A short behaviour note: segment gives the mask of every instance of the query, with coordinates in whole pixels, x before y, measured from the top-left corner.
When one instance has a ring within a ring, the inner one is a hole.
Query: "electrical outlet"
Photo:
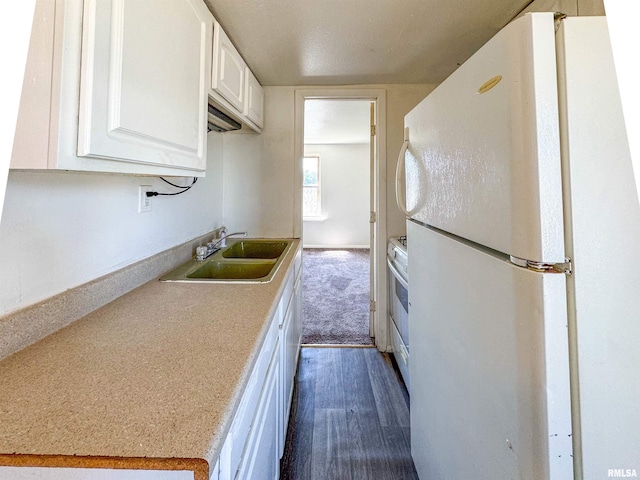
[[[152,205],[151,203],[152,197],[148,197],[145,192],[149,192],[153,191],[152,186],[148,185],[139,185],[139,196],[138,213],[148,212],[152,211]]]

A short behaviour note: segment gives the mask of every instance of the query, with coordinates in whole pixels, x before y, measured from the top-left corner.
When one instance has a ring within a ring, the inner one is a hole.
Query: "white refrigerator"
[[[532,480],[598,479],[640,475],[640,214],[605,17],[558,18],[551,13],[535,13],[519,18],[504,28],[405,117],[406,138],[401,157],[405,169],[409,276],[409,330],[412,343],[411,382],[411,439],[414,462],[422,480]]]

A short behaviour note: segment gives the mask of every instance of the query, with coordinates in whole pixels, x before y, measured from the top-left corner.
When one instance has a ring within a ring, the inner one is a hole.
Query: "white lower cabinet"
[[[212,476],[215,480],[275,480],[279,478],[279,461],[282,455],[289,415],[301,335],[301,252],[298,252],[293,265],[288,272],[277,308],[241,400]]]
[[[265,398],[263,394],[267,380],[268,373],[273,369],[271,364],[275,355],[279,353],[278,323],[279,324],[278,311],[270,326],[248,382],[226,439],[219,459],[220,473],[220,480],[230,480],[235,479],[238,471],[243,463],[243,459],[248,449],[248,443],[254,429],[257,428],[257,413],[260,409],[260,403]],[[274,416],[277,423],[277,411]]]
[[[302,332],[302,325],[303,315],[302,310],[303,306],[302,289],[302,275],[299,273],[294,289],[294,295],[293,299],[294,303],[293,324],[292,334],[293,332],[293,344],[295,345],[294,362],[293,361],[294,368],[293,375],[295,376],[300,347]]]
[[[291,399],[291,393],[293,389],[292,359],[291,350],[293,319],[292,299],[290,299],[280,331],[281,349],[281,367],[280,371],[281,377],[281,405],[279,411],[279,439],[278,454],[279,458],[283,456]]]
[[[281,299],[280,308],[284,313],[280,331],[281,353],[281,399],[279,430],[280,434],[279,457],[283,455],[289,418],[293,396],[294,385],[301,335],[301,323],[302,319],[301,312],[301,250],[297,254],[285,285],[285,293]]]
[[[267,375],[253,425],[246,443],[245,450],[240,468],[236,477],[239,480],[250,480],[261,479],[278,480],[280,471],[279,466],[278,443],[279,445],[278,424],[279,388],[279,368],[280,356],[278,345],[276,345]]]

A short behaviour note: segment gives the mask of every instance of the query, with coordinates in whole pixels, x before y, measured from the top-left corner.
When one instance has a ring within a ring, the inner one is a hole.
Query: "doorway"
[[[357,345],[378,345],[381,350],[386,350],[386,330],[377,320],[379,311],[386,312],[386,295],[378,295],[379,290],[386,287],[386,269],[380,267],[378,259],[380,252],[379,238],[386,239],[379,214],[383,196],[379,187],[385,183],[380,178],[387,170],[380,167],[381,117],[383,122],[384,90],[367,90],[336,89],[327,91],[300,90],[296,92],[296,155],[298,159],[296,211],[301,217],[294,223],[300,227],[298,234],[303,242],[303,300],[304,304],[303,344]]]

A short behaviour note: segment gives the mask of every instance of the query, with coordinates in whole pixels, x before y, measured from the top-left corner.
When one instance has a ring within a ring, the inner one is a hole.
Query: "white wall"
[[[294,135],[295,87],[265,87],[265,128],[262,135],[240,134],[225,134],[224,145],[224,174],[225,178],[224,205],[224,217],[230,229],[248,230],[252,236],[289,237],[293,235],[294,219],[293,192],[301,186],[294,183]],[[398,154],[403,142],[403,120],[405,114],[434,89],[435,85],[360,85],[353,88],[384,88],[387,93],[387,197],[387,226],[389,235],[405,233],[405,217],[396,206],[394,188],[395,170]],[[305,85],[304,89],[314,88]],[[351,87],[335,87],[343,89]]]
[[[224,133],[224,217],[230,231],[240,230],[249,232],[251,237],[278,237],[289,238],[293,236],[293,190],[294,176],[293,157],[294,91],[293,87],[265,87],[265,125],[262,134]]]
[[[211,132],[208,137],[208,153],[207,176],[200,179],[192,189],[178,196],[152,198],[152,212],[138,213],[138,185],[150,185],[162,192],[177,191],[156,178],[119,175],[54,172],[10,171],[4,210],[0,224],[0,315],[32,304],[199,236],[222,224],[222,135]],[[188,179],[176,179],[175,182],[184,182]]]
[[[370,226],[369,221],[370,199],[370,148],[368,144],[342,145],[305,145],[305,155],[319,155],[321,164],[321,195],[322,221],[303,221],[303,246],[308,247],[368,247],[370,242]]]

